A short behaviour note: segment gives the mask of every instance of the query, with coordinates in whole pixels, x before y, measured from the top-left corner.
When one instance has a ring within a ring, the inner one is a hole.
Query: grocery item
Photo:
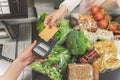
[[[96,5],[95,5],[93,6],[92,6],[90,11],[91,11],[92,14],[95,14],[99,9],[100,8]]]
[[[87,51],[85,55],[80,58],[80,62],[83,63],[88,63],[92,64],[92,62],[96,60],[99,56],[97,52],[93,49],[94,50]]]
[[[97,39],[102,40],[110,41],[114,39],[114,36],[112,31],[110,31],[102,29],[97,29],[96,33],[95,33],[97,37]]]
[[[106,29],[108,26],[108,21],[105,19],[100,19],[102,20],[98,21],[98,26],[103,29]]]
[[[107,70],[112,70],[116,69],[120,67],[120,61],[117,57],[117,48],[116,44],[112,41],[100,41],[94,44],[94,48],[99,55],[100,57],[93,62],[93,65],[99,68],[97,69],[101,72],[105,72]]]
[[[89,40],[90,44],[94,44],[97,40],[97,37],[95,33],[94,32],[90,32],[86,30],[83,30],[85,37]]]
[[[102,13],[98,11],[98,13],[97,11],[94,15],[94,19],[97,21],[102,19],[103,18],[103,14]]]
[[[87,46],[89,42],[88,43],[88,39],[84,36],[84,32],[82,31],[72,30],[74,31],[71,31],[67,37],[66,42],[66,47],[72,55],[76,56],[80,55],[84,55],[86,50],[88,46]]]
[[[114,22],[110,22],[108,28],[110,31],[114,31],[117,30],[118,27],[118,23]]]
[[[68,76],[68,80],[94,80],[94,72],[93,67],[89,64],[69,64],[68,68],[69,68]]]
[[[64,43],[67,35],[71,30],[69,27],[69,21],[65,19],[61,21],[57,26],[59,28],[59,32],[58,30],[55,35],[54,34],[53,38],[56,39],[57,42],[55,43],[58,45],[60,45]],[[40,16],[40,17],[37,22],[37,26],[36,27],[38,34],[45,28],[44,23],[43,24],[45,17],[48,15],[46,13],[42,13]]]
[[[67,66],[71,56],[70,55],[70,54],[67,49],[60,46],[56,45],[52,50],[50,53],[50,57],[44,62],[38,62],[38,61],[31,64],[32,68],[36,71],[43,74],[47,74],[48,76],[49,77],[53,80],[61,80],[62,78],[62,74],[61,74],[65,69],[66,71]]]
[[[97,24],[92,15],[88,13],[84,14],[80,14],[79,12],[79,14],[75,13],[71,13],[71,15],[70,15],[72,19],[71,18],[70,21],[71,22],[72,22],[71,24],[72,24],[74,29],[77,30],[82,30],[95,31],[97,28]],[[74,17],[74,20],[75,21],[73,21],[71,21],[72,20],[73,20]],[[74,22],[74,26],[73,23]],[[76,20],[77,20],[77,21],[76,22]]]

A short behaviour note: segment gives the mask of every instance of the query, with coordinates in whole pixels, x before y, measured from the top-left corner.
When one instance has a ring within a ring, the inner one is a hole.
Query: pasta
[[[118,59],[117,58],[117,48],[114,42],[110,41],[101,41],[94,44],[94,49],[96,50],[100,57],[96,60],[93,62],[93,65],[97,67],[98,67],[99,71],[102,72],[103,72],[109,69],[112,70],[120,67],[120,60]]]

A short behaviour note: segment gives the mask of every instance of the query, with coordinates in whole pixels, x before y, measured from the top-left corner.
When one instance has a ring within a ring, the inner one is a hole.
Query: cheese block
[[[58,27],[54,26],[52,28],[46,27],[45,28],[42,32],[39,33],[39,35],[44,41],[48,42],[54,35],[59,29]]]

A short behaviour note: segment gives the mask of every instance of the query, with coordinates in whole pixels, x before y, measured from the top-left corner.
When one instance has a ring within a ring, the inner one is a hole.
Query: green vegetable
[[[68,20],[65,20],[61,21],[57,26],[61,29],[52,37],[55,38],[57,41],[57,43],[55,44],[60,45],[65,41],[67,35],[70,31],[69,25],[69,21]],[[48,14],[45,13],[41,14],[41,15],[37,23],[37,29],[38,35],[45,27],[43,23],[45,18],[47,15]]]
[[[53,80],[61,80],[62,78],[61,72],[63,72],[67,67],[68,63],[70,59],[70,54],[67,49],[63,48],[64,47],[58,46],[56,45],[52,50],[50,53],[50,57],[47,61],[42,63],[40,62],[38,62],[31,64],[32,68],[37,71],[41,73],[46,74]]]
[[[60,29],[54,36],[55,39],[57,39],[57,43],[55,43],[59,45],[62,44],[66,39],[67,34],[71,31],[69,27],[69,21],[64,19],[65,20],[63,20],[57,25]]]
[[[40,16],[40,17],[37,21],[37,25],[36,29],[37,27],[37,32],[39,33],[45,28],[44,23],[43,24],[45,17],[48,15],[46,13],[42,13]]]
[[[71,33],[67,36],[66,45],[67,49],[69,49],[69,53],[70,51],[72,55],[76,56],[80,55],[84,55],[87,48],[88,40],[84,35],[84,32],[80,31],[72,30],[74,31],[69,32]]]

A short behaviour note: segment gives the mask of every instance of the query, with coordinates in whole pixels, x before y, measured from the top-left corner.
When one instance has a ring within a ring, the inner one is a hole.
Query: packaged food
[[[88,38],[89,42],[92,44],[93,44],[97,41],[97,37],[95,33],[94,32],[90,32],[86,30],[83,30],[85,37]]]
[[[93,31],[97,29],[97,24],[92,15],[89,14],[79,14],[79,13],[73,13],[70,15],[70,18],[72,18],[72,19],[70,19],[70,24],[72,25],[72,27],[74,27],[74,29],[76,29],[76,30],[88,30],[88,31]],[[74,19],[73,19],[74,18]]]
[[[96,60],[99,56],[95,50],[90,50],[89,52],[88,50],[84,56],[80,58],[80,62],[83,63],[88,63],[92,64],[92,62]]]
[[[114,44],[115,43],[117,47],[116,46],[117,50],[117,59],[119,59],[120,61],[120,40],[114,40]]]
[[[69,64],[69,73],[68,80],[94,80],[94,71],[93,67],[89,64]]]
[[[98,39],[101,40],[105,40],[110,41],[114,39],[114,36],[112,31],[110,31],[102,29],[97,29],[96,33],[94,34],[96,34]]]
[[[94,44],[94,48],[99,55],[100,57],[93,62],[93,65],[97,67],[100,73],[101,72],[106,72],[104,71],[108,70],[111,71],[109,70],[114,70],[120,68],[120,60],[117,58],[120,57],[116,55],[118,55],[117,52],[118,50],[116,49],[118,49],[115,43],[113,42],[115,41],[100,41]],[[117,43],[118,45],[118,42]]]

